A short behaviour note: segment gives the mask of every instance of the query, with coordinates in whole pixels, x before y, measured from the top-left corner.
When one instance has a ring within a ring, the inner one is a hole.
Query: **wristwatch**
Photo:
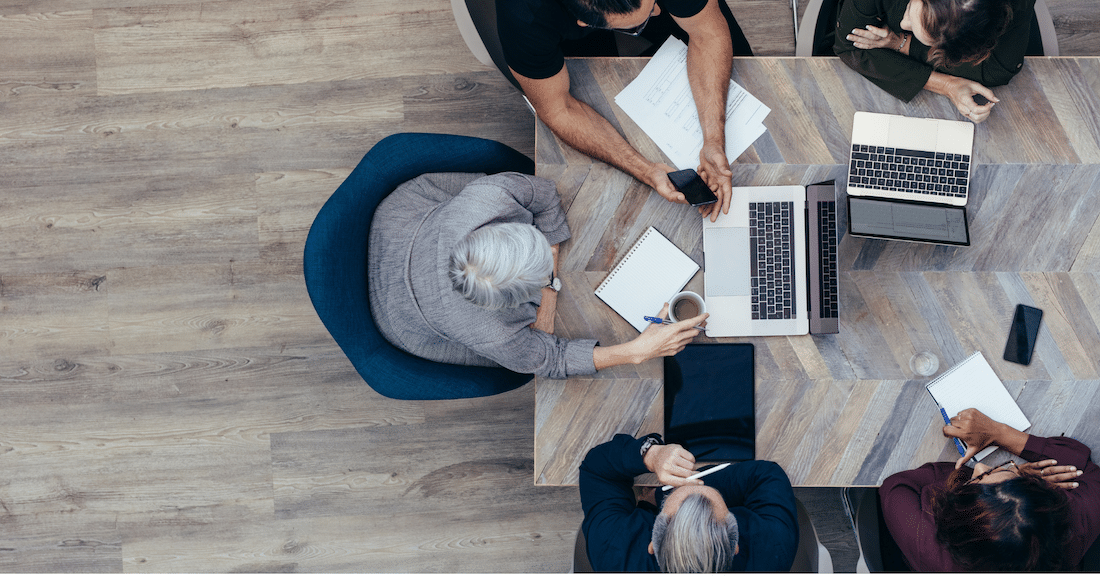
[[[664,443],[660,435],[654,433],[646,437],[643,443],[640,448],[640,453],[643,459],[647,452],[653,445],[663,445]]]
[[[560,292],[562,285],[561,279],[557,277],[551,272],[550,280],[546,287],[552,288],[556,292]]]

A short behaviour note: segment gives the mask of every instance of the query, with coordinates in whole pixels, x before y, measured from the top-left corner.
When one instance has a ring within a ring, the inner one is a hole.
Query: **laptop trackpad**
[[[704,246],[713,250],[704,260],[707,267],[704,274],[705,282],[705,296],[746,296],[750,294],[750,281],[749,228],[705,228]]]

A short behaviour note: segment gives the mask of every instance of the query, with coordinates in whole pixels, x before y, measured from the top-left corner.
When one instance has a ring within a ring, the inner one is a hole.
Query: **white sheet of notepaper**
[[[615,97],[615,102],[658,146],[678,169],[696,168],[699,164],[699,153],[703,144],[703,136],[696,107],[688,80],[687,67],[687,45],[671,36],[656,53],[638,76]],[[739,156],[758,138],[766,132],[763,121],[771,110],[741,86],[731,80],[727,97],[726,124],[726,157],[731,161]]]

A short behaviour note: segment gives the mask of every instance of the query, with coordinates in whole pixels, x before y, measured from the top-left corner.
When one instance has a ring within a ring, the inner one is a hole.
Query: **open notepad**
[[[649,324],[642,317],[657,315],[665,303],[679,292],[699,269],[699,265],[653,227],[649,227],[640,238],[596,290],[594,293],[640,332]]]
[[[993,420],[1009,425],[1018,430],[1024,431],[1032,425],[979,350],[925,386],[933,398],[946,412],[949,417],[953,417],[963,410],[970,408],[977,409]],[[975,455],[976,460],[981,460],[996,450],[997,446],[990,446]]]

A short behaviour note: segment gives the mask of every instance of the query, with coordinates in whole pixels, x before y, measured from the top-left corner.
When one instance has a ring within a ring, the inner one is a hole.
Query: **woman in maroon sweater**
[[[968,452],[956,462],[931,463],[887,478],[879,490],[884,520],[911,569],[922,572],[959,571],[1066,570],[1075,568],[1100,533],[1100,467],[1091,461],[1089,448],[1074,439],[1062,437],[1036,437],[994,421],[976,409],[963,410],[944,430],[945,436],[960,438],[968,444]],[[972,471],[963,464],[983,448],[993,443],[1028,461],[994,468],[978,463]]]

